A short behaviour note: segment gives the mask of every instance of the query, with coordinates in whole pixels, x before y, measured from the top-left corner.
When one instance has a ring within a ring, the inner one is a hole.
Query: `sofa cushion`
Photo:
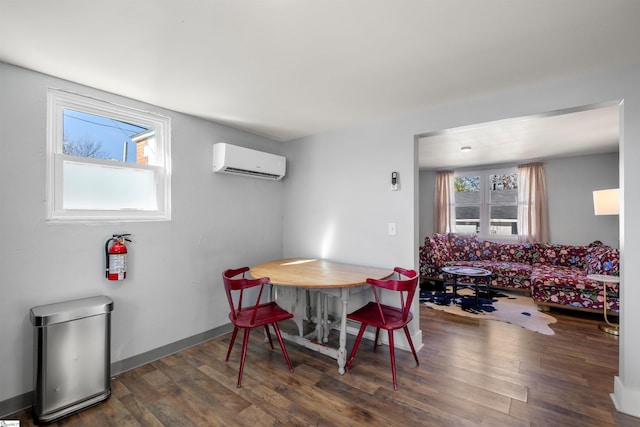
[[[485,261],[485,268],[491,271],[495,276],[516,277],[523,278],[528,282],[531,276],[533,267],[530,264],[523,263],[496,261]]]
[[[476,234],[448,233],[448,250],[452,260],[462,260],[473,261],[482,259],[481,245]]]
[[[585,269],[587,274],[600,274],[619,275],[619,250],[606,245],[600,245],[594,245],[589,247],[587,252]]]
[[[593,290],[597,291],[602,289],[602,283],[587,278],[587,273],[585,269],[576,267],[560,266],[554,266],[546,264],[534,264],[531,276],[531,281],[532,287],[549,287],[553,286],[561,288],[570,288],[578,290]]]
[[[531,295],[535,303],[545,305],[550,304],[577,309],[584,309],[601,313],[604,308],[604,300],[602,295],[602,291],[569,288],[551,285],[552,286],[531,286]],[[619,311],[619,303],[618,294],[608,289],[607,298],[607,310],[615,312]]]
[[[521,263],[527,264],[531,264],[531,254],[533,250],[533,244],[526,243],[525,244],[496,242],[487,240],[482,243],[482,256],[484,260]]]
[[[544,264],[556,266],[563,266],[583,268],[585,264],[585,260],[589,246],[579,246],[545,243],[535,243],[531,255],[531,262],[535,264]]]
[[[434,233],[432,240],[441,262],[444,263],[452,259],[452,256],[449,251],[449,247],[448,238],[447,234],[442,234]]]
[[[426,260],[433,266],[439,268],[444,265],[441,253],[435,240],[427,236],[425,239],[424,245],[420,247],[420,256],[421,260]]]
[[[553,266],[537,264],[533,268],[531,279],[531,294],[534,301],[538,304],[553,304],[601,312],[604,308],[603,283],[588,279],[586,270],[581,268],[560,266]],[[619,311],[619,287],[617,283],[607,284],[607,310]]]

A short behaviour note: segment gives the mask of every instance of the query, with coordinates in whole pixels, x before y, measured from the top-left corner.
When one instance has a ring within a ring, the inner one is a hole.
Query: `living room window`
[[[115,221],[170,220],[170,119],[159,115],[51,88],[48,92],[47,149],[47,221]]]
[[[508,240],[517,239],[517,168],[468,172],[456,172],[454,178],[455,225],[457,233],[475,233],[485,238],[498,238]]]

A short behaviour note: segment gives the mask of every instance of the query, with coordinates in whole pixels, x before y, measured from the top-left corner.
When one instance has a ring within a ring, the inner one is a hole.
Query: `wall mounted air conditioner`
[[[215,143],[213,146],[213,172],[220,172],[250,176],[266,179],[279,180],[285,176],[286,166],[286,158],[282,156],[272,154],[250,149],[225,143]]]

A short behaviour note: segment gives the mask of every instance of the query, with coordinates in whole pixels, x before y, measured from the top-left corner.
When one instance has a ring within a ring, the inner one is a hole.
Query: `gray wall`
[[[640,200],[631,196],[634,184],[640,182],[640,85],[640,64],[578,75],[420,111],[416,113],[278,145],[244,133],[147,106],[173,118],[174,220],[169,223],[148,223],[105,226],[51,226],[44,223],[44,180],[45,88],[48,84],[86,90],[74,85],[4,65],[0,66],[0,139],[3,151],[0,160],[0,179],[3,203],[0,209],[5,240],[0,258],[0,267],[5,274],[0,286],[2,336],[4,345],[0,348],[0,401],[31,389],[31,326],[27,317],[29,306],[100,293],[112,296],[116,302],[113,357],[119,360],[224,324],[227,310],[217,277],[224,267],[238,263],[248,264],[277,256],[317,256],[381,266],[417,266],[417,250],[420,240],[417,153],[414,136],[449,128],[615,100],[624,100],[620,158],[620,186],[622,193],[620,232],[622,297],[619,376],[615,377],[613,399],[619,409],[640,416],[640,328],[632,327],[640,323],[640,288],[634,283],[640,275],[640,265],[631,261],[640,258],[640,222]],[[275,152],[279,146],[290,162],[290,174],[282,184],[210,174],[211,142],[221,139]],[[114,231],[131,231],[137,242],[132,246],[132,277],[122,284],[105,284],[102,278],[101,244]],[[401,191],[390,192],[390,172],[400,172]],[[397,236],[387,236],[387,222],[397,222]],[[88,90],[92,94],[122,102],[127,100]],[[247,204],[252,211],[241,211]],[[232,204],[238,211],[228,212]]]
[[[632,326],[640,323],[640,312],[634,309],[640,302],[640,288],[634,283],[640,275],[640,265],[631,261],[640,257],[640,223],[624,218],[640,218],[640,199],[631,197],[634,184],[640,182],[640,170],[637,166],[640,150],[640,64],[572,76],[427,109],[414,113],[361,126],[300,139],[285,144],[285,154],[297,162],[285,187],[285,216],[283,242],[285,255],[326,256],[384,266],[417,266],[417,249],[424,231],[420,229],[418,209],[422,207],[420,203],[415,135],[479,123],[613,101],[624,100],[621,138],[619,179],[622,196],[622,211],[620,217],[620,246],[622,253],[622,299],[620,349],[620,375],[615,378],[613,400],[619,409],[640,416],[640,365],[635,362],[640,356],[640,329]],[[402,190],[393,194],[389,189],[389,173],[394,170],[401,172]],[[397,223],[398,236],[386,236],[386,223],[394,219]],[[558,239],[574,239],[573,232],[571,236],[558,234]]]
[[[425,237],[430,236],[434,233],[434,202],[435,182],[436,172],[433,170],[421,170],[419,173],[419,231],[420,245],[422,245]]]
[[[0,207],[2,246],[0,250],[0,326],[0,402],[32,390],[32,327],[28,315],[32,306],[103,294],[115,301],[112,324],[112,362],[117,362],[204,332],[228,323],[228,306],[220,278],[224,269],[282,257],[283,183],[211,172],[212,143],[222,141],[280,154],[280,145],[264,138],[15,67],[0,63],[0,193],[2,200]],[[169,116],[172,121],[172,193],[173,219],[169,222],[45,224],[45,168],[46,90],[47,86],[58,87]],[[115,232],[131,232],[133,243],[129,245],[129,277],[124,282],[108,282],[104,277],[104,241]]]
[[[618,187],[619,173],[619,153],[604,154],[548,159],[545,165],[548,193],[550,229],[550,242],[575,245],[583,245],[598,239],[613,247],[619,247],[619,216],[594,216],[592,191]],[[421,170],[420,175],[420,201],[420,238],[433,234],[433,221],[435,173],[433,170]]]
[[[314,257],[392,269],[396,266],[414,268],[416,256],[414,234],[417,218],[413,209],[416,182],[414,172],[414,148],[412,144],[402,144],[403,140],[412,140],[412,135],[405,132],[399,140],[394,128],[383,122],[366,128],[358,128],[310,137],[285,143],[285,153],[290,162],[289,179],[285,184],[285,193],[283,251],[286,257]],[[372,295],[368,291],[352,296],[347,311],[353,311]],[[414,343],[422,343],[422,338],[417,315],[410,327]],[[397,191],[391,191],[391,174],[398,171],[399,185]],[[398,346],[409,348],[403,333],[396,336]],[[396,223],[397,235],[388,235],[388,223]],[[340,312],[339,300],[333,299],[333,312]],[[413,311],[418,311],[418,297]],[[386,343],[386,336],[381,338]]]
[[[552,243],[559,243],[577,245],[583,245],[599,239],[612,247],[619,247],[619,219],[618,215],[610,216],[594,216],[592,191],[611,188],[618,188],[619,182],[619,158],[618,153],[609,154],[553,159],[548,160],[545,166],[548,191],[550,231],[550,239]]]
[[[403,144],[392,136],[387,136],[388,128],[381,126],[374,126],[372,131],[350,130],[285,143],[287,158],[291,161],[290,178],[285,184],[284,255],[289,256],[314,256],[384,267],[402,266],[410,267],[414,264],[413,237],[413,197],[415,187],[413,145]],[[394,170],[398,172],[400,185],[397,191],[391,191],[391,174]],[[397,224],[397,236],[388,235],[388,225],[391,221]],[[411,138],[410,133],[403,136]]]

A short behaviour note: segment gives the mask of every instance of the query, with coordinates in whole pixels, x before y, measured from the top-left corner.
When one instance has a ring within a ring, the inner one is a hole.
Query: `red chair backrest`
[[[394,270],[398,277],[397,279],[392,279],[380,280],[369,278],[366,282],[371,285],[382,318],[384,323],[384,315],[378,294],[376,291],[376,287],[400,292],[400,296],[402,316],[403,321],[407,321],[410,310],[417,288],[419,276],[415,270],[407,270],[397,266]],[[407,279],[402,279],[403,275]]]
[[[254,279],[248,279],[245,277],[245,273],[250,270],[248,266],[235,269],[228,269],[223,272],[222,275],[225,290],[233,319],[237,319],[238,312],[244,308],[243,304],[244,290],[258,286],[261,286],[255,304],[252,317],[250,322],[254,323],[262,296],[263,289],[265,284],[270,282],[270,278],[265,277]],[[239,291],[238,299],[236,304],[233,297],[232,291]],[[235,277],[242,275],[239,279]]]

